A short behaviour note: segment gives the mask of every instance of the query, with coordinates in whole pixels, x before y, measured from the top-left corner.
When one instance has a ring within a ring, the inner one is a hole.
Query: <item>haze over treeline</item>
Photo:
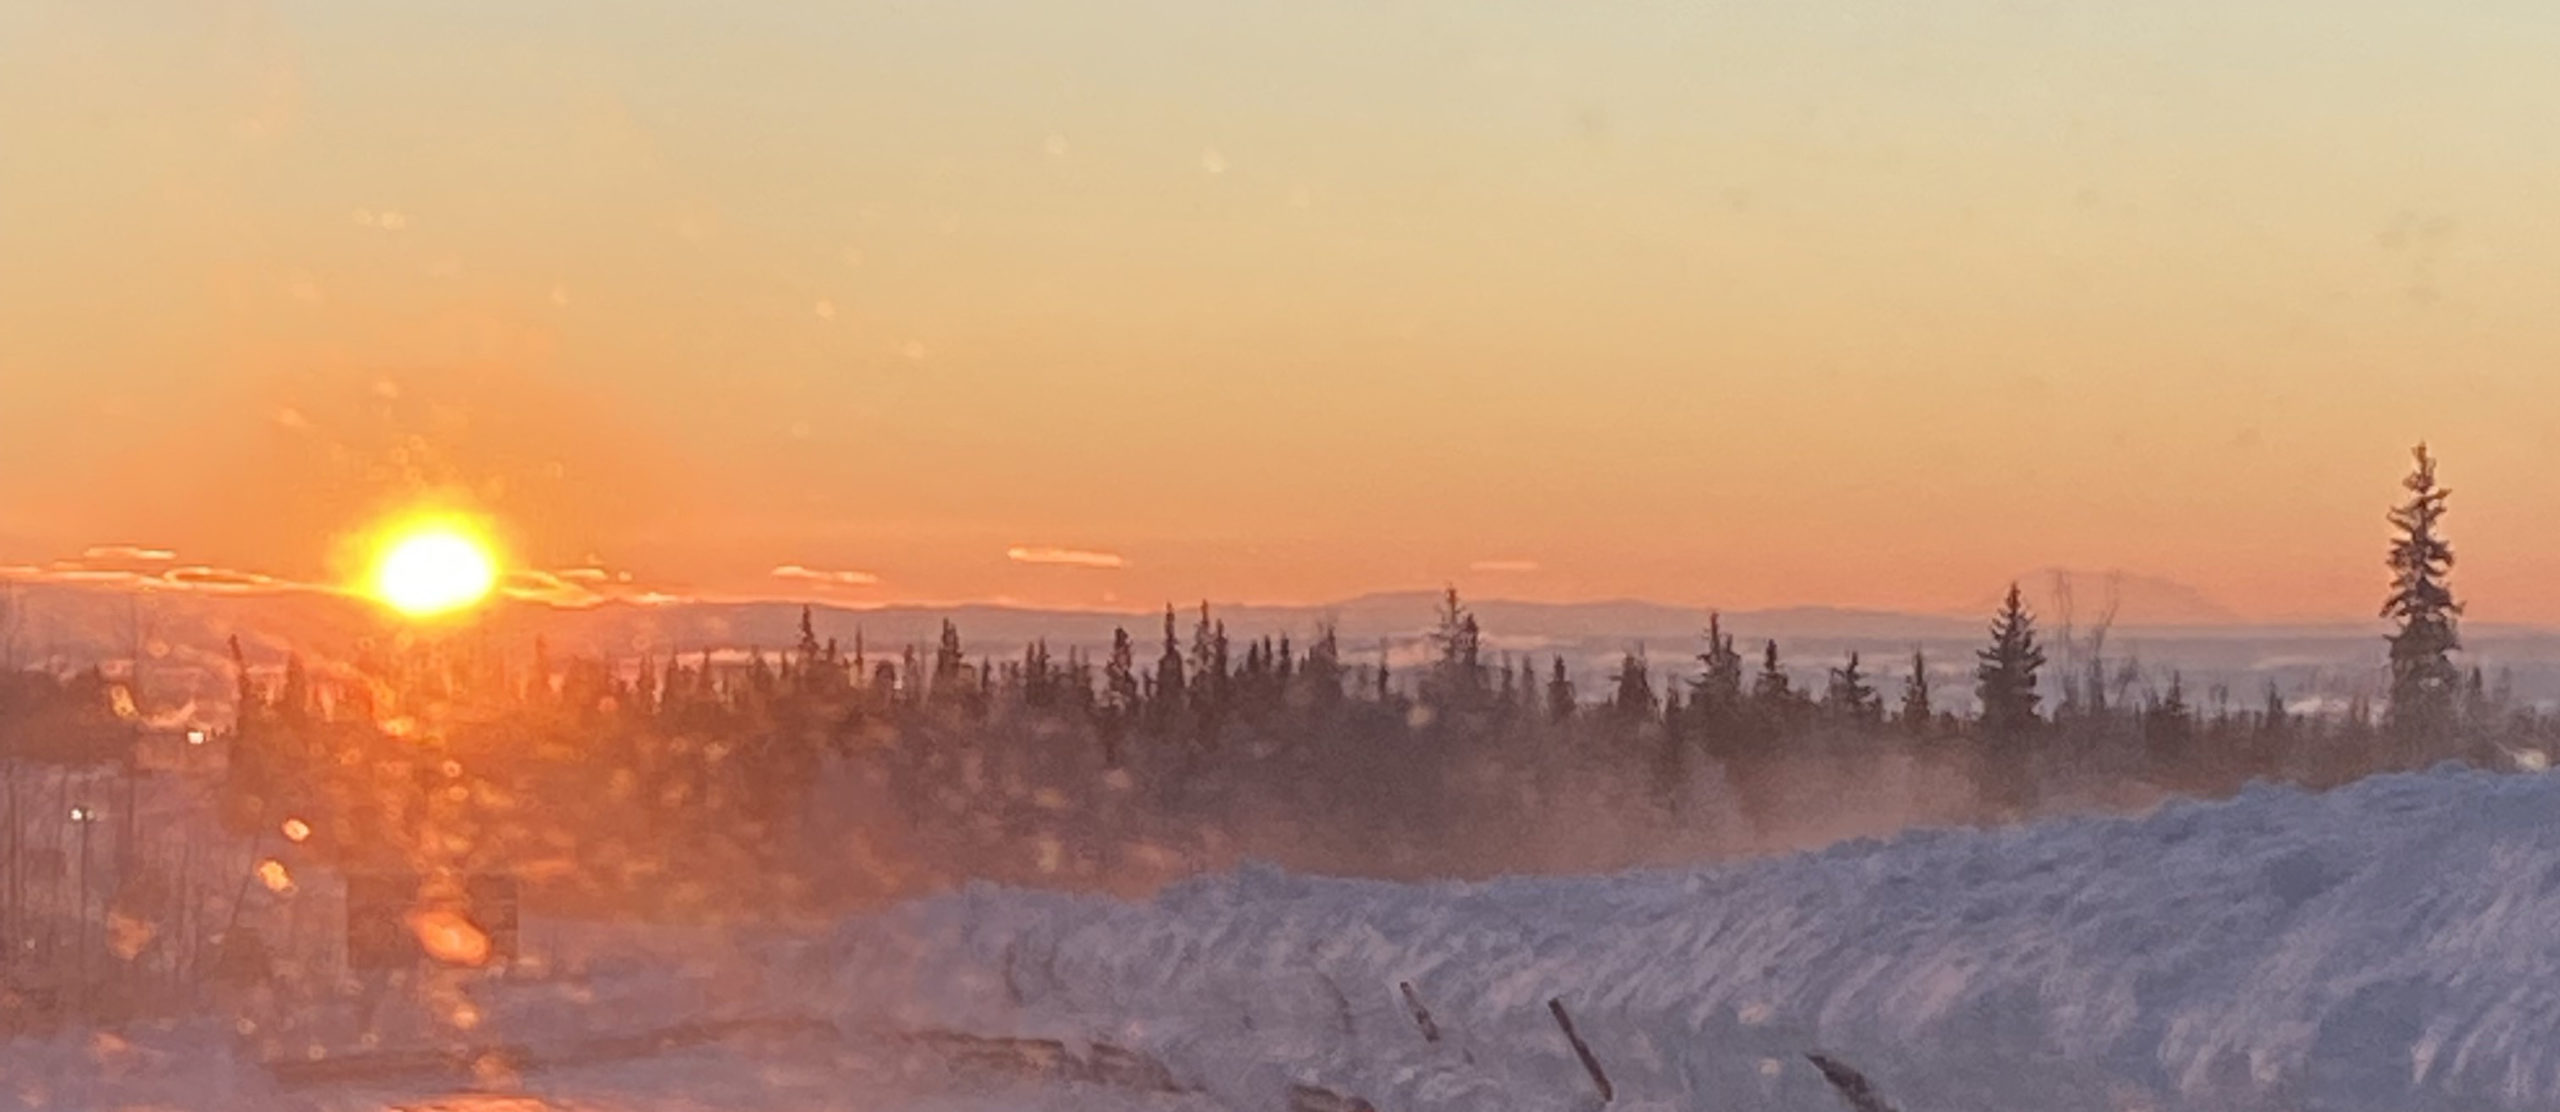
[[[2141,807],[2171,795],[2221,796],[2257,779],[2318,787],[2448,760],[2506,769],[2546,766],[2560,722],[2466,661],[2435,461],[2421,449],[2392,520],[2385,638],[2366,642],[2379,685],[2336,706],[2300,704],[2279,687],[2211,691],[2117,653],[2104,618],[2065,637],[2012,587],[1963,653],[1931,660],[1928,648],[1804,660],[1773,639],[1745,641],[1716,614],[1684,652],[1629,646],[1597,677],[1553,654],[1509,653],[1456,589],[1445,591],[1420,655],[1364,650],[1327,625],[1306,634],[1236,630],[1216,607],[1168,608],[1143,627],[1117,626],[1105,647],[980,648],[949,618],[925,644],[824,637],[805,608],[789,645],[733,651],[577,655],[467,635],[378,641],[324,670],[292,657],[279,674],[258,672],[230,645],[237,718],[226,730],[225,812],[246,831],[290,813],[325,831],[320,848],[360,856],[396,845],[411,794],[453,779],[462,799],[483,799],[465,843],[482,867],[533,870],[581,901],[876,899],[973,876],[1128,887],[1250,855],[1322,870],[1404,875],[1589,868],[1794,847],[1921,824],[2005,822],[2058,811]],[[10,705],[55,716],[44,761],[91,763],[116,753],[127,681],[94,670],[58,680],[23,676]],[[433,726],[434,756],[419,756],[417,737]]]

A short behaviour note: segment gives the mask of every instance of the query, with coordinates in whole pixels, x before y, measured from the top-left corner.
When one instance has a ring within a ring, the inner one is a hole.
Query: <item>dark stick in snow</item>
[[[1421,1000],[1411,982],[1399,982],[1399,990],[1426,1042],[1432,1044],[1439,1043],[1441,1036],[1433,1016]]]
[[[1350,1001],[1336,980],[1329,975],[1319,972],[1317,976],[1335,1002],[1339,1030],[1342,1035],[1349,1036],[1353,1034],[1355,1029],[1355,1019]]]
[[[1820,1053],[1809,1053],[1806,1058],[1841,1095],[1853,1112],[1897,1112],[1893,1105],[1886,1101],[1866,1076],[1851,1066]]]
[[[1598,1090],[1604,1104],[1614,1100],[1614,1088],[1588,1045],[1577,1033],[1567,1012],[1560,999],[1550,999],[1550,1011]]]
[[[1289,1107],[1292,1112],[1376,1112],[1375,1106],[1363,1099],[1342,1094],[1316,1086],[1300,1084],[1291,1086]]]

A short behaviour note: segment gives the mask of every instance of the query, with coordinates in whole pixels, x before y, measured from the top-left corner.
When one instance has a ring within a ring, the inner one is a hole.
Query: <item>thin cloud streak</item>
[[[1482,573],[1533,573],[1542,570],[1541,563],[1531,560],[1505,559],[1476,561],[1468,566],[1470,571]]]
[[[865,587],[879,584],[881,580],[877,575],[867,572],[850,570],[834,571],[815,569],[795,564],[776,567],[770,573],[772,578],[842,587]]]
[[[173,550],[130,545],[100,545],[87,548],[81,555],[82,561],[103,561],[141,563],[167,563],[175,561],[177,554]]]
[[[1053,566],[1067,566],[1100,569],[1121,569],[1127,566],[1126,559],[1117,553],[1054,547],[1015,546],[1007,550],[1007,558],[1018,563]]]

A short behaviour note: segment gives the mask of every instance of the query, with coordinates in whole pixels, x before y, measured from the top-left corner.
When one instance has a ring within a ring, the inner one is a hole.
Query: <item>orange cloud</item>
[[[583,608],[593,606],[605,601],[605,596],[563,574],[531,569],[519,569],[507,573],[500,587],[500,593],[510,599],[567,608]]]
[[[1470,571],[1484,573],[1533,573],[1541,570],[1541,566],[1537,561],[1517,559],[1478,560],[1469,566]]]
[[[158,583],[179,588],[217,593],[261,593],[292,590],[311,589],[309,585],[296,583],[259,573],[202,566],[189,566],[171,569],[157,578]]]
[[[1033,547],[1017,546],[1007,549],[1007,558],[1018,563],[1103,569],[1119,569],[1127,566],[1126,560],[1119,554],[1106,552],[1054,547]]]
[[[784,565],[774,568],[770,574],[773,578],[836,587],[877,585],[881,580],[875,574],[859,571],[830,571],[813,569],[799,565]]]
[[[39,584],[107,586],[142,591],[182,591],[221,594],[250,594],[326,590],[320,586],[253,572],[200,565],[153,567],[175,560],[175,552],[125,545],[109,545],[86,548],[80,558],[53,561],[41,566],[25,565],[0,566],[0,581]]]
[[[569,609],[584,609],[612,601],[652,604],[684,600],[682,596],[664,594],[642,587],[631,572],[590,564],[556,570],[519,569],[508,572],[499,590],[509,599]]]
[[[145,563],[165,563],[176,560],[176,554],[173,550],[127,545],[100,545],[86,548],[81,555],[82,561]]]

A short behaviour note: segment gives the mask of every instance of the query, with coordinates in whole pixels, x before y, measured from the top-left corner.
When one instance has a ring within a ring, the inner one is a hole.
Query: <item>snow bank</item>
[[[2259,788],[2225,804],[2176,804],[2146,818],[2059,821],[2011,831],[1925,833],[1744,865],[1603,877],[1419,886],[1296,877],[1261,868],[1177,885],[1148,905],[1066,894],[976,888],[846,924],[797,976],[849,1028],[935,1028],[1110,1042],[1158,1055],[1184,1080],[1237,1108],[1282,1108],[1291,1083],[1318,1083],[1399,1110],[1539,1108],[1597,1104],[1595,1089],[1547,1010],[1561,999],[1617,1087],[1616,1108],[1830,1109],[1842,1106],[1803,1055],[1817,1050],[1862,1069],[1905,1110],[2311,1109],[2342,1111],[2560,1108],[2560,779],[2448,771],[2376,779],[2322,796]],[[1426,1043],[1397,986],[1410,982],[1443,1039]]]
[[[46,1038],[20,1038],[0,1043],[0,1109],[263,1109],[284,1107],[262,1074],[241,1064],[226,1033],[217,1023],[166,1024],[118,1033],[85,1031]]]

